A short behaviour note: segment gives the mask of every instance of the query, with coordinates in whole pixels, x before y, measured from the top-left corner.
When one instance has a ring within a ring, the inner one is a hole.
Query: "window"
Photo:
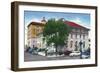
[[[75,37],[77,38],[77,33]]]
[[[78,29],[75,29],[76,34],[78,31]]]
[[[83,39],[85,39],[85,33],[83,36]]]
[[[85,40],[83,43],[83,48],[85,48]]]
[[[71,38],[73,38],[73,34],[71,32]]]
[[[88,41],[90,42],[90,38]]]
[[[81,39],[81,35],[80,33],[80,37]]]
[[[73,46],[73,41],[70,41],[70,48],[74,47]]]
[[[78,49],[78,42],[76,40],[75,45],[75,51],[79,50]]]

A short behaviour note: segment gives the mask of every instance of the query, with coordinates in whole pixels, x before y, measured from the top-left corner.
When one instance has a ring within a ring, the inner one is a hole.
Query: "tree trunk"
[[[45,55],[46,57],[47,55],[47,51],[48,51],[46,46]]]
[[[55,48],[56,52],[56,57],[58,52],[57,50],[57,46],[55,47],[56,49]]]
[[[45,52],[45,56],[47,56],[47,49]]]

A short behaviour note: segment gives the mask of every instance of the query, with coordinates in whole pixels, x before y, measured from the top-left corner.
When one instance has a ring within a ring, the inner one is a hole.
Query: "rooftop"
[[[89,30],[89,29],[85,27],[74,22],[69,21],[65,20],[67,21],[64,21],[64,23],[72,27],[85,29]]]
[[[85,27],[74,22],[69,21],[65,20],[64,23],[72,27],[77,28],[85,29],[89,30],[89,29]],[[36,25],[42,26],[46,25],[40,22],[32,22],[27,26],[29,27],[31,25]]]
[[[46,25],[40,22],[32,22],[26,27],[29,27],[31,25],[36,25],[42,26]]]

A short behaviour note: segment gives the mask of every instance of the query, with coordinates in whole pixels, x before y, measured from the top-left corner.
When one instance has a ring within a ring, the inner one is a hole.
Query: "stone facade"
[[[89,38],[88,37],[89,33],[89,29],[88,29],[73,22],[68,21],[64,21],[65,23],[66,24],[67,24],[72,27],[72,30],[68,37],[67,44],[64,46],[62,50],[65,51],[63,50],[76,51],[80,51],[80,41],[82,44],[82,49],[83,51],[87,49],[88,49],[89,45]],[[31,22],[28,26],[28,39],[27,37],[28,41],[28,46],[32,48],[33,48],[33,46],[40,48],[45,48],[46,47],[46,43],[44,42],[43,44],[43,39],[42,41],[43,38],[42,33],[46,20],[45,22],[44,17],[42,21],[44,22]],[[51,48],[53,51],[54,49],[55,48],[51,45],[51,46],[47,48]]]

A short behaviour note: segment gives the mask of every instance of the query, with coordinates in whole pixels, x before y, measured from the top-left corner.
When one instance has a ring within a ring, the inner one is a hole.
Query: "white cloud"
[[[87,28],[90,28],[90,26],[85,23],[79,18],[78,17],[75,19],[69,21],[71,21],[83,26]]]
[[[77,17],[76,19],[70,20],[76,23],[82,23],[82,20],[81,22],[80,18]]]

